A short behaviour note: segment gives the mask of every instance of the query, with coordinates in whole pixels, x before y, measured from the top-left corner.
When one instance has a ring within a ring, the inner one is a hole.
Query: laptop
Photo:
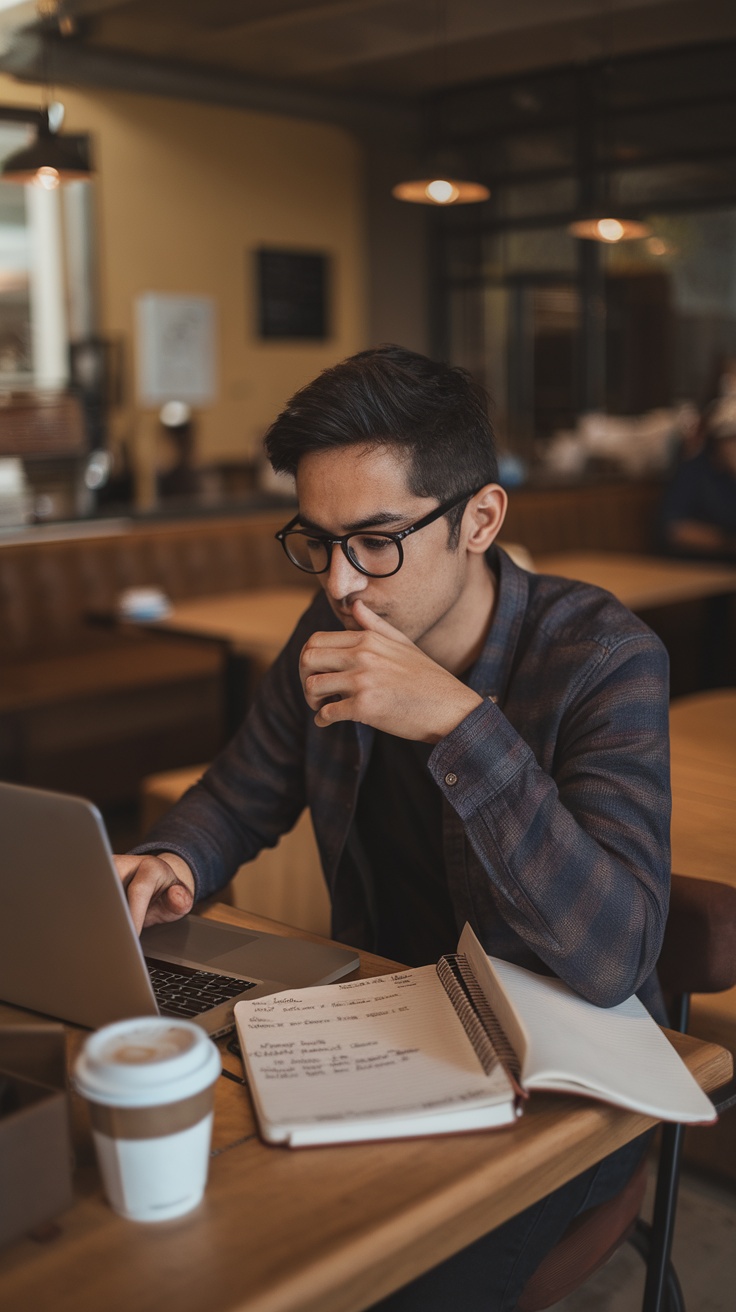
[[[232,1029],[234,1003],[286,989],[329,983],[351,972],[359,963],[355,951],[218,923],[193,915],[136,934],[102,820],[97,808],[84,798],[0,783],[0,1000],[90,1028],[133,1016],[159,1014],[189,1018],[214,1036]]]

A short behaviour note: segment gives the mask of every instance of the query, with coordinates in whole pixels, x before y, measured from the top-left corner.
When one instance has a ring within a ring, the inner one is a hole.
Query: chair
[[[627,1185],[616,1197],[577,1218],[527,1283],[517,1304],[517,1312],[544,1312],[579,1287],[629,1239],[647,1264],[642,1312],[685,1312],[684,1299],[671,1259],[684,1126],[669,1124],[662,1126],[653,1219],[650,1226],[638,1217],[648,1176],[646,1158]],[[736,889],[724,884],[682,876],[673,876],[670,908],[658,972],[668,1003],[671,1027],[683,1033],[687,1030],[691,993],[717,993],[736,985]],[[736,1080],[732,1080],[713,1100],[720,1114],[736,1103]]]

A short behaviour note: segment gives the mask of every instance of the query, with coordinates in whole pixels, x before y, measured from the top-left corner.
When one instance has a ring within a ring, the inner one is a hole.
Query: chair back
[[[720,992],[736,985],[736,888],[722,883],[685,876],[672,875],[670,905],[664,941],[657,968],[661,984],[666,994],[677,998],[683,994]]]
[[[648,1265],[643,1305],[644,1312],[684,1309],[682,1294],[670,1257],[676,1210],[683,1126],[667,1124],[662,1132],[654,1215],[651,1227],[637,1219],[645,1188],[648,1163],[646,1157],[623,1190],[614,1199],[589,1210],[575,1220],[528,1281],[517,1304],[517,1312],[542,1312],[585,1283],[629,1237]],[[673,875],[668,918],[657,972],[668,1000],[672,1028],[686,1032],[691,993],[717,993],[736,985],[736,888],[713,881]]]

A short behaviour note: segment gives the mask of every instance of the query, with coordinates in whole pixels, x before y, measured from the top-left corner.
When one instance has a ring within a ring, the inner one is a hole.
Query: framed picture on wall
[[[288,339],[325,340],[329,334],[328,309],[329,258],[326,254],[280,249],[262,248],[256,251],[256,271],[258,326],[259,336],[264,339]]]

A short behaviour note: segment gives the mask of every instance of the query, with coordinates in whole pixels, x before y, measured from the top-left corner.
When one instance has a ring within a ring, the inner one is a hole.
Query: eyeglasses
[[[476,494],[479,488],[442,504],[428,514],[399,532],[357,531],[335,538],[305,529],[296,528],[300,515],[295,516],[285,527],[275,534],[290,561],[298,568],[310,574],[319,575],[329,569],[333,547],[339,545],[350,564],[360,572],[370,577],[390,577],[402,567],[404,557],[402,541],[410,535],[429,525]]]

